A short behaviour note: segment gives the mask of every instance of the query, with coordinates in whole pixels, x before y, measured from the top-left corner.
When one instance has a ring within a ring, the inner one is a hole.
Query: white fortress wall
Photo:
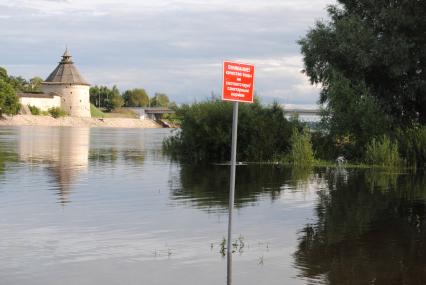
[[[43,111],[47,111],[49,108],[56,107],[60,107],[61,105],[61,100],[60,96],[56,96],[48,97],[20,97],[19,100],[22,105],[25,106],[29,105],[34,106],[38,108]]]

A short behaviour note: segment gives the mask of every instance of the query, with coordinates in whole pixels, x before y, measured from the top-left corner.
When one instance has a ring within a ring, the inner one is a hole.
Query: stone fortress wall
[[[51,93],[61,94],[60,101],[60,107],[71,116],[76,117],[91,117],[90,110],[90,96],[89,92],[90,86],[85,85],[65,84],[43,83],[43,91],[46,93]]]

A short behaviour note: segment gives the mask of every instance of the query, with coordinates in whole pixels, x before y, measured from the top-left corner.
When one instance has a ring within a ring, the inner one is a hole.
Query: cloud
[[[129,0],[125,2],[113,0],[70,0],[66,1],[44,0],[26,0],[0,1],[0,35],[3,41],[0,47],[0,65],[6,66],[10,72],[23,75],[38,74],[45,78],[54,67],[66,44],[69,46],[77,65],[92,84],[116,84],[122,89],[145,86],[146,90],[167,92],[172,99],[182,102],[205,98],[213,91],[219,94],[221,82],[221,62],[225,59],[247,61],[256,65],[256,86],[258,93],[265,97],[283,100],[310,102],[317,101],[318,89],[310,86],[302,73],[303,63],[296,43],[317,20],[325,17],[325,7],[332,2],[328,0],[307,1],[303,0],[270,0],[266,1],[244,0],[227,1],[187,0],[180,1],[172,0],[143,1]]]

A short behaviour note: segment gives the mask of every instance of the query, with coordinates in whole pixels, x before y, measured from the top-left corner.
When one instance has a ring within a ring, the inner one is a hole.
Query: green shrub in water
[[[230,157],[233,103],[225,102],[215,99],[214,100],[182,106],[176,112],[176,116],[181,120],[181,128],[175,135],[164,141],[163,146],[166,152],[180,159],[193,162],[212,162],[229,161]],[[256,101],[252,104],[239,104],[239,111],[237,158],[241,161],[271,161],[285,153],[290,149],[291,130],[300,123],[288,121],[284,116],[284,111],[278,104],[274,104],[265,106]]]
[[[407,165],[420,168],[425,166],[426,160],[426,126],[416,125],[404,131],[399,131],[398,136],[399,146],[399,150]]]
[[[375,165],[386,167],[395,167],[399,165],[401,161],[398,150],[398,144],[391,141],[388,136],[385,135],[380,139],[373,138],[371,142],[367,146],[365,156],[365,161],[370,164]]]
[[[304,131],[300,131],[296,128],[295,128],[292,135],[291,140],[291,147],[289,155],[289,161],[293,164],[302,167],[307,167],[312,166],[315,160],[314,155],[312,148],[311,137],[309,133]]]

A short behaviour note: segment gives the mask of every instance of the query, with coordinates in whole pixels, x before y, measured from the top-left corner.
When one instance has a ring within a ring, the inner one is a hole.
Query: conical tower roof
[[[59,64],[51,74],[47,78],[44,83],[65,84],[88,85],[90,85],[81,75],[75,66],[71,58],[72,57],[70,53],[67,47]]]

